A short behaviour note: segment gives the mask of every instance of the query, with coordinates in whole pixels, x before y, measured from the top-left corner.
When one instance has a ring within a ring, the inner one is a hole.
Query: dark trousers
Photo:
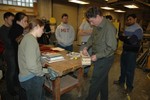
[[[6,84],[8,93],[12,95],[13,96],[19,95],[17,96],[19,96],[19,100],[26,100],[26,94],[24,89],[22,87],[21,89],[20,83],[18,77],[19,70],[18,65],[16,54],[14,51],[14,50],[9,49],[11,50],[6,50],[4,54],[4,57],[7,64],[6,79]]]
[[[133,87],[134,73],[136,67],[136,63],[137,53],[133,52],[131,52],[123,51],[121,55],[121,74],[119,80],[121,84],[122,84],[126,82],[127,88],[131,88],[132,90]]]
[[[10,51],[6,51],[5,54],[5,60],[7,64],[6,79],[6,83],[8,92],[13,95],[17,95],[15,94],[16,90],[15,92],[15,87],[19,87],[20,85],[18,79],[18,75],[19,71],[18,66],[16,59],[16,57],[14,51],[8,50]]]
[[[72,53],[73,49],[73,45],[67,46],[65,47],[59,44],[57,44],[57,46],[62,48],[68,51],[71,51]]]
[[[42,77],[36,76],[26,81],[20,83],[22,88],[24,88],[26,92],[27,98],[27,100],[45,100],[45,96],[43,88],[44,81],[44,77]]]
[[[91,84],[89,89],[89,93],[87,99],[88,100],[97,100],[98,95],[100,92],[101,99],[99,100],[108,100],[108,73],[114,60],[114,56],[110,56],[112,57],[98,59],[95,63],[94,61],[94,68],[92,77]]]

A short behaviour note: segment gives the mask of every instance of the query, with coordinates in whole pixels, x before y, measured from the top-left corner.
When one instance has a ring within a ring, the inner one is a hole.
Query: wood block
[[[150,69],[150,57],[149,55],[147,65],[147,69]]]

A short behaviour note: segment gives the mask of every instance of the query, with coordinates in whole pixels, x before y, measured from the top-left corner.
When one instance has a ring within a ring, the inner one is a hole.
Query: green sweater
[[[116,34],[117,33],[115,28],[113,24],[109,21],[107,19],[103,18],[103,19],[99,26],[98,27],[94,27],[93,30],[93,32],[86,45],[86,47],[90,47],[91,45],[92,49],[92,53],[95,54],[96,54],[97,59],[99,58],[108,57],[114,54],[115,51],[117,46]]]
[[[42,67],[40,59],[41,57],[40,48],[39,50],[39,45],[36,38],[32,35],[28,33],[29,34],[25,35],[19,46],[18,51],[18,55],[19,71],[19,78],[20,82],[22,82],[30,79],[35,76],[42,76],[45,74],[42,71]]]

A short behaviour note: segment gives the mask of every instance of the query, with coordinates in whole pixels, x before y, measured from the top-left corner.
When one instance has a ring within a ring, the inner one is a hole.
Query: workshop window
[[[36,0],[0,0],[0,4],[5,4],[9,5],[20,6],[29,7],[33,7],[33,3],[38,1]]]

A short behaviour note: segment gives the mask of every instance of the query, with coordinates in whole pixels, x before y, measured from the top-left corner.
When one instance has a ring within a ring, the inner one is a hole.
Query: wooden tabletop
[[[52,69],[53,70],[58,73],[59,76],[61,76],[73,71],[81,67],[82,67],[81,60],[81,58],[80,57],[76,59],[70,59],[69,55],[68,57],[67,55],[67,51],[66,50],[62,51],[52,50],[53,46],[49,45],[40,45],[41,52],[49,52],[49,53],[53,52],[57,52],[63,55],[65,59],[66,60],[51,63],[47,63],[48,67]]]

